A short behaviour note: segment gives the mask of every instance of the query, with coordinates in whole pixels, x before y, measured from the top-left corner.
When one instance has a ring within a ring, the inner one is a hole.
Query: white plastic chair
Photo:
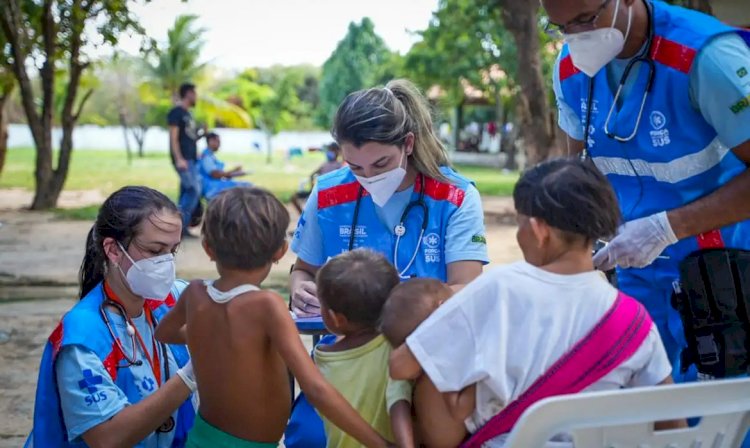
[[[572,434],[576,448],[591,448],[595,447],[616,448],[630,447],[649,448],[739,448],[750,425],[750,379],[739,379],[599,392],[553,397],[536,403],[525,412],[507,439],[506,448],[532,448],[541,447],[556,434],[565,433]],[[703,417],[696,427],[663,431],[653,431],[653,422],[684,418]]]

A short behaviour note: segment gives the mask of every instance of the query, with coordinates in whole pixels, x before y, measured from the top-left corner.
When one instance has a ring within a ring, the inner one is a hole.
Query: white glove
[[[197,388],[197,384],[195,378],[191,359],[181,368],[175,373],[180,377],[191,392],[195,392]]]
[[[666,212],[661,212],[656,214],[625,223],[618,230],[618,235],[602,249],[594,255],[593,261],[596,268],[605,271],[612,269],[617,265],[623,268],[642,268],[651,264],[664,250],[668,246],[678,241],[670,224]]]

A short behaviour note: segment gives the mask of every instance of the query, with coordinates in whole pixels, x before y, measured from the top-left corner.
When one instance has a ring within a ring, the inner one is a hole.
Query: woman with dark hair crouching
[[[184,346],[169,346],[154,339],[155,325],[174,304],[187,283],[175,279],[174,254],[180,243],[182,227],[180,214],[175,205],[162,193],[146,187],[124,187],[110,196],[103,204],[87,239],[85,256],[80,269],[80,300],[63,318],[49,338],[41,361],[32,432],[27,442],[26,447],[128,446],[161,448],[183,446],[195,414],[191,397],[195,387],[189,356]]]

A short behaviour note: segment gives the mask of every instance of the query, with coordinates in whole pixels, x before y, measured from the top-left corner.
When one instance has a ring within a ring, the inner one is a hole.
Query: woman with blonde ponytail
[[[348,95],[339,107],[334,120],[332,135],[338,143],[347,166],[319,178],[300,218],[291,247],[298,257],[292,271],[290,285],[292,293],[291,307],[297,316],[312,316],[321,314],[314,279],[319,268],[330,258],[354,248],[369,248],[384,254],[395,267],[402,280],[412,278],[437,278],[457,290],[481,274],[483,265],[488,262],[483,214],[479,193],[472,182],[451,169],[446,150],[435,133],[428,102],[413,84],[404,80],[393,80],[384,87],[359,91]],[[326,446],[314,437],[294,437],[287,433],[287,441],[300,439],[300,447]],[[311,423],[298,431],[316,433]]]
[[[445,148],[435,133],[428,103],[415,86],[407,80],[393,80],[384,87],[358,91],[347,96],[336,113],[332,134],[339,144],[348,166],[321,178],[299,221],[292,248],[298,256],[291,276],[292,308],[300,316],[320,314],[313,278],[319,268],[329,257],[360,246],[375,249],[389,257],[403,279],[418,277],[438,278],[457,289],[477,277],[488,260],[484,233],[483,214],[479,193],[470,181],[456,173],[451,167]]]

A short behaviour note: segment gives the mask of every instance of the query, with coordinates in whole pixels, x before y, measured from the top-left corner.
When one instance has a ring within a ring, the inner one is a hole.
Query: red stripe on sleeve
[[[334,206],[356,201],[359,193],[360,185],[357,181],[335,186],[318,192],[318,209],[323,209]],[[367,192],[363,191],[362,197],[366,196]]]
[[[698,52],[694,49],[660,36],[656,36],[652,42],[651,57],[655,61],[684,73],[689,73],[697,53]]]

